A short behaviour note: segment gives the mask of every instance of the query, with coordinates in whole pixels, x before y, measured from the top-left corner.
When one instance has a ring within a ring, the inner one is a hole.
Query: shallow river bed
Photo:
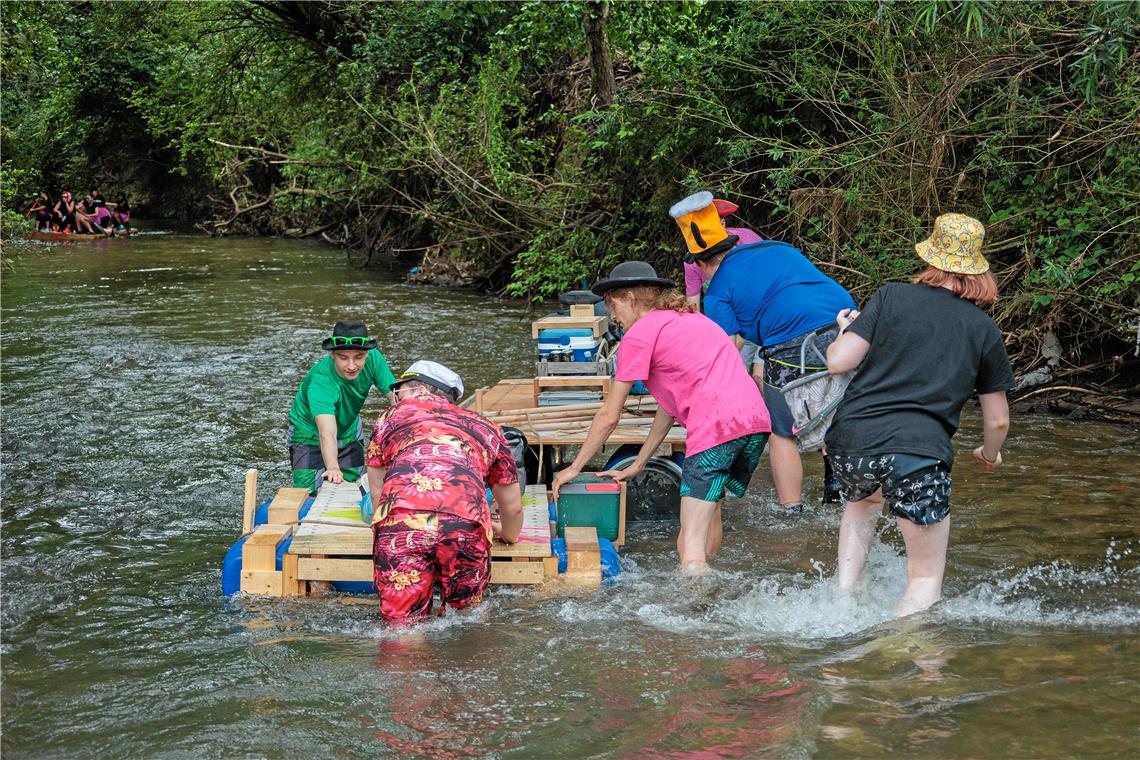
[[[283,435],[290,398],[336,318],[364,318],[396,371],[418,358],[440,359],[461,373],[469,388],[533,373],[528,317],[523,306],[463,292],[406,285],[383,273],[351,271],[339,253],[316,243],[145,234],[131,240],[24,246],[2,285],[2,592],[3,754],[7,757],[461,756],[880,757],[1134,757],[1140,749],[1140,476],[1137,428],[1015,416],[1003,469],[983,475],[962,454],[955,472],[953,523],[945,602],[921,616],[889,620],[906,575],[899,533],[883,520],[863,589],[850,599],[833,586],[839,508],[815,506],[799,518],[777,516],[766,456],[745,498],[727,502],[725,548],[711,577],[695,582],[676,578],[672,527],[635,526],[617,583],[574,595],[496,589],[484,607],[398,632],[381,625],[374,607],[333,598],[290,600],[225,599],[220,594],[220,558],[240,531],[243,470],[259,467],[262,498],[288,482]],[[978,414],[970,409],[957,440],[960,453],[980,439]],[[819,463],[809,460],[808,493],[820,492]]]

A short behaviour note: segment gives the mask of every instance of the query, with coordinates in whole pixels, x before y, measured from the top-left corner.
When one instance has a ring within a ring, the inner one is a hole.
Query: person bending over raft
[[[705,191],[687,197],[669,209],[687,243],[686,263],[695,262],[710,282],[704,300],[704,312],[729,335],[760,346],[756,364],[763,360],[763,377],[757,379],[773,423],[769,457],[780,507],[795,511],[802,510],[803,468],[793,430],[793,417],[780,389],[802,375],[823,369],[822,365],[800,369],[801,346],[811,335],[821,351],[838,335],[833,315],[839,310],[856,306],[847,290],[818,270],[802,253],[787,243],[772,240],[741,246],[722,224],[711,193]]]
[[[884,497],[901,530],[907,550],[907,587],[895,610],[899,616],[921,611],[940,599],[948,543],[951,478],[954,451],[951,440],[958,427],[961,407],[974,391],[978,393],[984,422],[984,442],[972,453],[984,471],[993,472],[1002,462],[1001,449],[1009,427],[1006,392],[1015,382],[999,329],[975,303],[994,304],[998,289],[981,250],[985,232],[981,222],[959,213],[938,216],[933,236],[915,246],[918,254],[930,266],[910,284],[890,283],[877,290],[861,313],[844,310],[837,315],[842,334],[828,349],[828,371],[839,374],[858,368],[824,439],[847,504],[841,522],[838,551],[838,579],[841,590],[851,590],[861,575]]]
[[[759,390],[740,360],[736,347],[726,333],[704,315],[695,313],[671,281],[659,278],[651,265],[633,260],[615,266],[609,277],[594,284],[593,292],[604,297],[612,318],[626,330],[617,352],[617,370],[609,395],[593,420],[586,439],[574,462],[555,477],[552,488],[556,499],[559,488],[578,475],[615,429],[633,383],[641,379],[660,406],[637,458],[626,470],[600,473],[621,482],[639,474],[676,421],[686,428],[686,457],[682,468],[680,530],[677,542],[682,570],[700,574],[707,569],[706,558],[719,550],[722,534],[720,503],[727,491],[742,497],[770,434],[769,416]]]
[[[511,449],[499,426],[474,412],[455,406],[464,389],[459,375],[433,361],[418,361],[401,375],[393,390],[398,401],[376,421],[366,455],[372,505],[374,579],[379,594],[381,614],[385,620],[419,620],[431,614],[434,585],[440,584],[441,615],[447,606],[459,609],[480,602],[490,579],[492,532],[511,544],[517,540],[523,523],[518,471]],[[489,486],[500,509],[501,522],[492,521],[486,495]]]
[[[332,336],[322,341],[322,347],[330,353],[310,369],[301,383],[290,410],[287,436],[294,486],[316,492],[322,479],[334,483],[359,480],[364,465],[363,430],[360,420],[360,412],[370,389],[374,386],[382,393],[388,393],[395,379],[375,340],[369,337],[365,324],[360,321],[337,321]]]

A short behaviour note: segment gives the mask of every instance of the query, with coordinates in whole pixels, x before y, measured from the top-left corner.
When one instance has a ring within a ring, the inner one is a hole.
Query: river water
[[[338,253],[316,243],[144,234],[132,240],[20,246],[15,270],[3,274],[2,746],[5,757],[511,756],[828,757],[1134,757],[1140,748],[1140,471],[1136,428],[1015,416],[1003,470],[983,476],[963,456],[955,474],[953,525],[945,601],[926,614],[896,622],[889,615],[906,575],[899,534],[884,520],[861,593],[845,599],[832,587],[839,508],[818,506],[796,520],[776,517],[766,457],[746,497],[727,503],[725,548],[711,578],[688,583],[675,577],[671,528],[635,527],[617,584],[576,595],[496,589],[483,607],[399,632],[383,627],[372,604],[349,604],[339,597],[296,600],[225,599],[220,594],[221,556],[240,531],[243,470],[259,467],[262,499],[288,482],[282,431],[292,394],[336,318],[365,318],[396,370],[421,357],[442,360],[460,372],[470,388],[532,373],[528,318],[522,306],[458,291],[405,285],[384,273],[353,272]],[[967,412],[958,448],[980,439],[978,415]],[[808,487],[819,494],[819,467],[810,462]]]

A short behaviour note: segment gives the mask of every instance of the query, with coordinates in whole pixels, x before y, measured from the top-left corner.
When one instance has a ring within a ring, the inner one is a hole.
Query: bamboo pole
[[[252,531],[256,505],[256,493],[258,474],[258,470],[251,468],[245,474],[244,502],[243,507],[243,534],[247,534]]]

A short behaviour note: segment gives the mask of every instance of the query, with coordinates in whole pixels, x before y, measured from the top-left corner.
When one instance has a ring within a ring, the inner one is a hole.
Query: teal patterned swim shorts
[[[744,494],[763,451],[769,434],[765,433],[754,433],[715,446],[685,459],[682,468],[681,496],[694,498],[705,501],[716,502],[724,498],[726,490],[738,497]]]

